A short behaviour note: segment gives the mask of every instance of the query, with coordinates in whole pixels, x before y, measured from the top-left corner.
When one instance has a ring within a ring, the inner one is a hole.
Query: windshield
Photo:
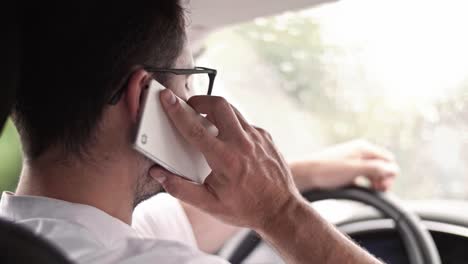
[[[401,168],[401,174],[393,190],[403,198],[467,198],[468,150],[468,110],[467,106],[468,86],[468,36],[466,32],[468,4],[464,1],[392,1],[354,0],[338,2],[296,12],[289,12],[273,17],[257,19],[249,23],[228,28],[211,35],[205,43],[206,50],[198,59],[197,64],[216,68],[220,71],[214,93],[226,96],[255,124],[270,131],[279,147],[289,159],[303,158],[326,146],[357,138],[364,138],[386,147],[395,153]]]

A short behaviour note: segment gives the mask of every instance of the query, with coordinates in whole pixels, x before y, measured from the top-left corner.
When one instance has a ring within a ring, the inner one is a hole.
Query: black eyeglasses
[[[199,84],[206,87],[207,89],[206,95],[211,95],[213,88],[214,82],[217,74],[217,70],[209,68],[201,67],[196,67],[192,69],[177,69],[163,68],[147,67],[143,67],[143,69],[150,73],[169,73],[177,75],[200,75],[207,74],[207,83]],[[126,88],[126,85],[123,85],[111,98],[109,101],[109,105],[116,105],[120,100]]]

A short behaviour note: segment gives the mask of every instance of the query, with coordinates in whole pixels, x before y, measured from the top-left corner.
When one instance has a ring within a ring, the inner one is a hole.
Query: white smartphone
[[[134,148],[144,155],[169,171],[192,181],[199,183],[203,183],[206,177],[210,174],[211,170],[203,154],[188,142],[180,133],[172,123],[165,112],[159,98],[159,93],[166,88],[153,79],[150,84],[143,101],[143,110],[141,114],[137,132],[134,143]],[[183,100],[179,99],[180,103],[184,109],[198,119],[213,136],[217,136],[219,132],[215,126],[200,114],[195,111],[187,104]]]

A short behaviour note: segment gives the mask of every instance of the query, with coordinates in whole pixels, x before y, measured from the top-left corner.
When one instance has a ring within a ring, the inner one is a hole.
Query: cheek
[[[184,79],[180,78],[176,78],[168,82],[168,86],[165,88],[168,88],[176,94],[177,96],[186,101],[187,100],[193,95],[186,89],[185,84],[186,83]]]

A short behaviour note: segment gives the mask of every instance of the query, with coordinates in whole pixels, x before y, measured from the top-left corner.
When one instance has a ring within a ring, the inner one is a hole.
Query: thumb
[[[184,179],[182,177],[172,173],[160,167],[152,167],[149,172],[151,177],[159,182],[166,191],[167,192],[176,198],[189,204],[191,204],[197,207],[205,206],[211,203],[215,197],[211,192],[209,192],[205,185],[198,184]]]

